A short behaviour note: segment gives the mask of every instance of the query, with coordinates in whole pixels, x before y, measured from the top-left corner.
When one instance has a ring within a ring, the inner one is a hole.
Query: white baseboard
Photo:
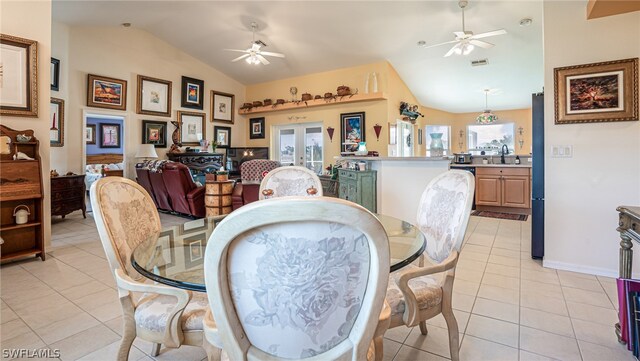
[[[617,268],[613,270],[607,268],[593,267],[575,264],[568,263],[549,260],[543,260],[543,267],[575,272],[615,278],[619,276]]]

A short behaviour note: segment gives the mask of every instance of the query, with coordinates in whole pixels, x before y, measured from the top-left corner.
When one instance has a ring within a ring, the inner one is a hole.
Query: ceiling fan
[[[478,39],[494,36],[506,34],[506,30],[502,29],[492,31],[478,34],[475,34],[471,31],[466,31],[465,26],[465,22],[464,11],[469,2],[465,0],[462,0],[457,3],[462,10],[462,31],[458,31],[454,32],[455,40],[428,46],[422,46],[425,48],[429,48],[447,44],[456,43],[443,57],[448,57],[455,53],[458,55],[467,55],[477,46],[483,48],[490,48],[495,45]],[[418,43],[422,45],[422,42]]]
[[[251,22],[250,26],[252,30],[253,36],[251,45],[248,49],[244,50],[234,49],[223,49],[226,51],[241,52],[246,54],[237,57],[231,61],[234,62],[244,59],[247,63],[256,65],[261,63],[266,65],[271,63],[264,57],[266,56],[270,56],[282,58],[286,56],[280,53],[268,52],[260,50],[261,46],[266,46],[266,44],[260,40],[255,41],[255,33],[259,25],[255,22]]]

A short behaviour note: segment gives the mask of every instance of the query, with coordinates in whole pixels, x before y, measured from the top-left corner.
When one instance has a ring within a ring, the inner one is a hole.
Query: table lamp
[[[155,148],[153,144],[141,144],[138,149],[137,153],[135,155],[136,158],[143,158],[143,160],[146,160],[158,158],[158,156],[155,150]]]

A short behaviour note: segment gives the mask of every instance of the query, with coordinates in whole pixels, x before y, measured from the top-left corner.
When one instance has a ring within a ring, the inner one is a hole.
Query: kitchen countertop
[[[516,165],[518,164],[462,164],[456,164],[452,163],[451,165],[450,163],[450,168],[472,167],[481,168],[497,168],[501,167],[516,168],[530,168],[532,167],[531,163],[527,163]]]
[[[447,161],[447,162],[451,161],[451,157],[446,156],[436,157],[417,156],[399,157],[392,157],[380,156],[376,157],[372,156],[337,156],[333,159],[344,160],[351,160],[374,161]]]

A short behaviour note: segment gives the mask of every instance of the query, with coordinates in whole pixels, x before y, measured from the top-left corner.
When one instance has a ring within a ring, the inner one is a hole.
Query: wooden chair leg
[[[153,343],[151,348],[151,352],[150,355],[154,357],[159,355],[160,350],[161,346],[161,344],[157,343]]]
[[[222,350],[212,345],[204,339],[203,342],[203,348],[204,348],[207,355],[207,360],[210,361],[219,361],[221,360],[221,356]]]
[[[458,325],[454,315],[452,309],[446,308],[441,311],[444,317],[447,325],[449,337],[449,341],[451,360],[454,361],[459,361],[459,336]]]
[[[377,361],[382,361],[383,359],[384,352],[383,347],[383,338],[384,337],[381,336],[374,338],[374,346],[375,356],[374,360]]]
[[[426,321],[421,321],[419,324],[420,330],[422,335],[427,335],[428,333],[427,324],[426,326]]]
[[[121,342],[118,350],[117,361],[128,361],[129,352],[136,337],[136,326],[134,316],[134,309],[130,299],[126,298],[127,299],[121,299],[121,303],[123,310],[123,333]]]

